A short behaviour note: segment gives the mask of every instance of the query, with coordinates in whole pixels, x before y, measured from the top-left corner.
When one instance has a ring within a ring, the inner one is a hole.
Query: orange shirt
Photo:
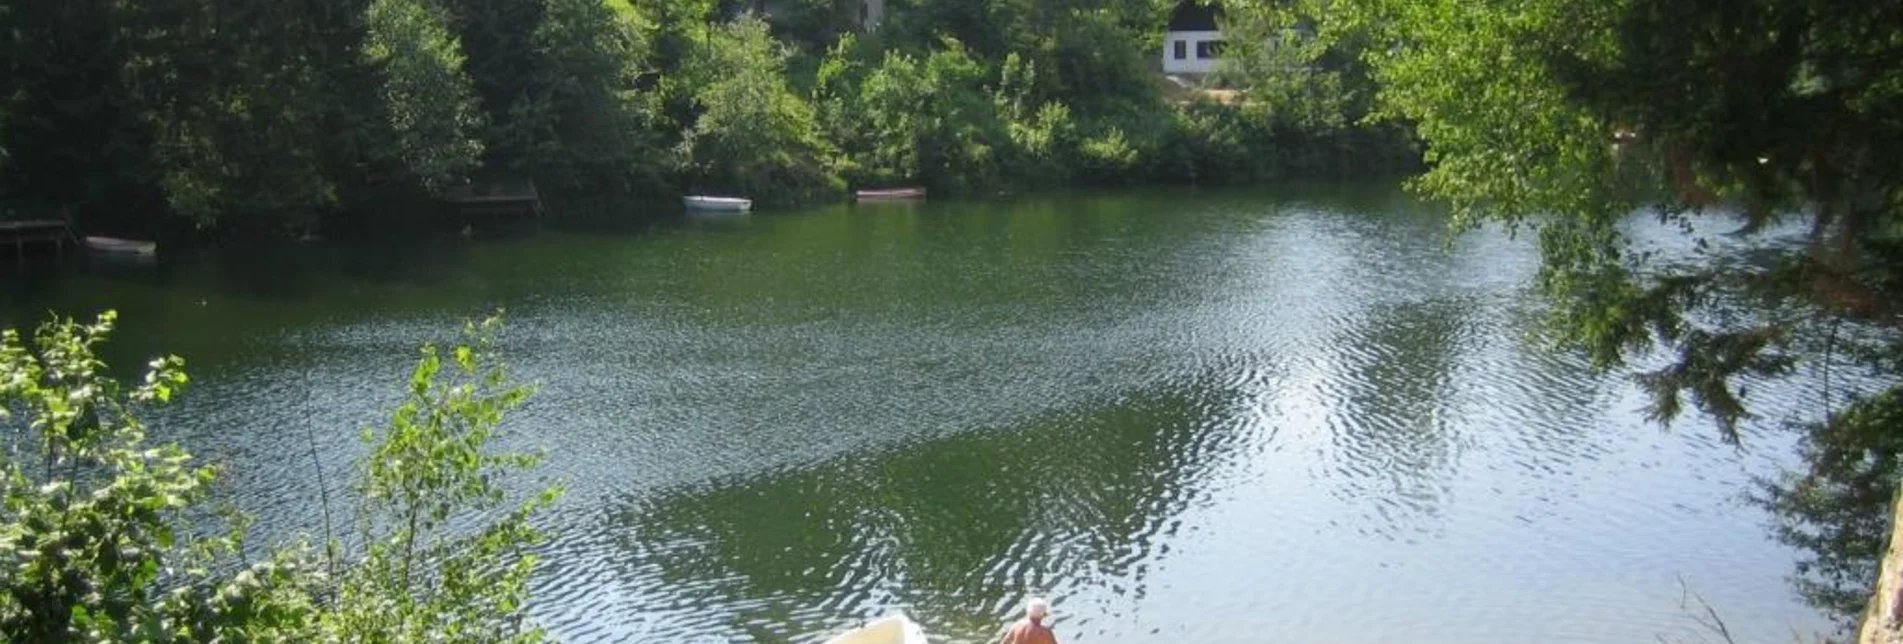
[[[1011,627],[1001,640],[999,644],[1058,644],[1052,631],[1048,628],[1027,618],[1020,620]]]

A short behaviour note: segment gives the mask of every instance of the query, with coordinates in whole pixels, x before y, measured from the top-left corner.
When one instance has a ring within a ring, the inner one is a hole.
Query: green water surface
[[[1529,242],[1488,230],[1448,240],[1440,214],[1383,185],[1335,185],[1248,192],[1153,191],[1026,198],[1007,202],[895,204],[705,218],[630,213],[605,229],[490,239],[229,249],[138,266],[94,262],[0,274],[0,322],[27,324],[46,313],[120,309],[123,332],[109,355],[127,365],[163,351],[184,355],[197,382],[185,401],[162,415],[158,432],[228,466],[219,494],[258,516],[270,536],[318,529],[309,434],[336,486],[357,450],[356,433],[390,403],[419,342],[451,338],[460,321],[506,306],[505,358],[541,391],[510,423],[512,443],[548,449],[547,476],[568,481],[570,495],[546,520],[554,534],[535,584],[536,614],[568,641],[814,641],[857,621],[904,609],[941,642],[979,642],[1029,593],[1053,597],[1064,642],[1612,642],[1700,636],[1681,600],[1681,578],[1721,610],[1739,641],[1780,640],[1823,627],[1784,582],[1796,555],[1767,538],[1767,516],[1743,500],[1750,480],[1794,462],[1776,421],[1808,400],[1802,386],[1769,384],[1753,395],[1767,416],[1738,451],[1696,421],[1665,431],[1645,422],[1632,385],[1532,338],[1538,302],[1525,288],[1538,262]],[[1641,225],[1635,234],[1672,249],[1668,233]]]

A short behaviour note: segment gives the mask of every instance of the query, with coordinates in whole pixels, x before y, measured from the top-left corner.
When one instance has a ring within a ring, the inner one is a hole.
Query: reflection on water
[[[569,480],[571,497],[548,518],[547,568],[535,579],[536,611],[557,636],[576,641],[812,641],[855,621],[903,608],[945,642],[984,641],[1027,592],[1054,596],[1065,641],[1525,641],[1624,641],[1685,636],[1695,627],[1678,605],[1681,576],[1715,604],[1741,638],[1765,640],[1820,627],[1782,582],[1794,555],[1766,538],[1763,515],[1742,501],[1747,480],[1789,461],[1789,436],[1759,428],[1735,451],[1693,423],[1668,433],[1644,423],[1635,389],[1529,339],[1534,312],[1523,289],[1538,260],[1527,245],[1493,233],[1446,240],[1437,214],[1381,188],[1337,187],[1271,194],[1165,192],[1045,198],[1012,203],[837,207],[724,221],[687,220],[639,234],[572,234],[394,249],[304,248],[265,260],[223,257],[165,265],[136,277],[92,272],[13,281],[0,320],[18,324],[41,311],[120,307],[125,326],[121,363],[164,348],[190,360],[199,387],[158,428],[230,466],[222,492],[276,534],[311,529],[317,477],[302,463],[313,439],[328,470],[342,473],[357,450],[355,430],[378,419],[418,342],[445,337],[459,320],[501,304],[512,312],[503,343],[519,374],[540,384],[540,394],[513,420],[516,441],[549,449],[548,474]],[[1799,386],[1767,384],[1754,395],[1771,417],[1811,395]]]

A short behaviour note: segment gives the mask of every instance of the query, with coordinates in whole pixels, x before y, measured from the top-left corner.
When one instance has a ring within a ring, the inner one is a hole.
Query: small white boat
[[[927,640],[921,627],[903,614],[899,613],[867,623],[863,626],[846,632],[827,641],[826,644],[927,644]]]
[[[855,194],[858,201],[886,201],[909,200],[918,200],[926,198],[926,189],[917,187],[906,187],[902,188],[858,190]]]
[[[750,199],[730,197],[702,196],[687,196],[683,198],[683,205],[689,210],[727,212],[746,212],[750,210],[752,203]]]
[[[85,247],[95,252],[126,255],[152,255],[156,253],[157,243],[152,241],[143,241],[97,236],[88,236],[83,239]]]

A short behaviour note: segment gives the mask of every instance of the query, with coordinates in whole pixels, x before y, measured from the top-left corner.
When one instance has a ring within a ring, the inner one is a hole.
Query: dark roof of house
[[[1168,31],[1218,31],[1217,21],[1222,12],[1220,6],[1196,0],[1183,0],[1177,4],[1171,15],[1168,25]]]

